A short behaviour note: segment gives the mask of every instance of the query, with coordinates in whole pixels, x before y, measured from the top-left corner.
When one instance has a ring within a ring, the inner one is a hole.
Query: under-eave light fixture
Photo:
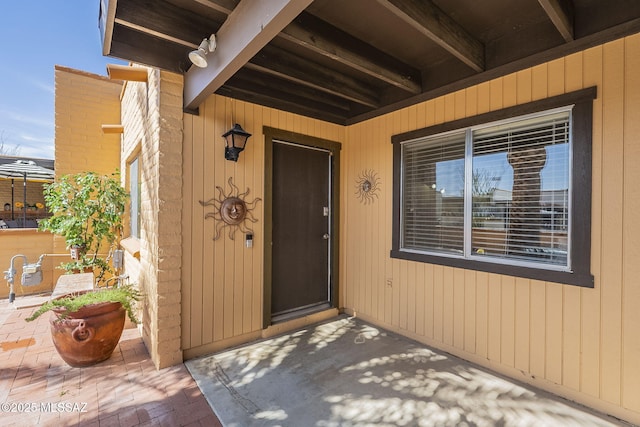
[[[207,53],[214,52],[216,48],[217,44],[216,38],[215,34],[211,34],[210,39],[203,39],[199,46],[196,50],[191,51],[188,56],[191,62],[198,67],[203,68],[207,67]]]
[[[236,123],[233,128],[228,131],[222,135],[226,142],[225,153],[225,159],[237,162],[239,157],[239,153],[243,151],[246,145],[248,138],[252,135],[244,130],[240,125]]]

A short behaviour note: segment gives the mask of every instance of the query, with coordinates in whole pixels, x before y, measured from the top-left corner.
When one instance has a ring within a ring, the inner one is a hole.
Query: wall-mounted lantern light
[[[251,134],[242,129],[240,125],[236,123],[233,128],[228,131],[222,135],[225,139],[226,143],[225,152],[225,159],[234,161],[238,162],[237,161],[239,157],[239,153],[243,151],[245,147],[247,141]]]

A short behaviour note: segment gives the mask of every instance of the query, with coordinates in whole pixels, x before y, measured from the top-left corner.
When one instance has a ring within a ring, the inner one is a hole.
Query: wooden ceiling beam
[[[206,98],[217,90],[278,34],[287,25],[310,4],[313,0],[241,0],[217,32],[218,45],[216,51],[209,55],[209,65],[205,68],[191,67],[185,75],[184,86],[184,102],[185,110],[195,110]]]
[[[537,0],[547,15],[566,42],[570,42],[574,40],[574,11],[572,0]]]
[[[197,3],[207,7],[218,12],[228,15],[233,11],[238,4],[240,0],[193,0]]]
[[[378,94],[375,89],[349,76],[316,63],[312,63],[298,56],[278,48],[267,46],[246,64],[247,68],[271,75],[333,95],[363,105],[375,108],[380,105]]]
[[[484,49],[484,45],[472,36],[461,26],[429,0],[378,0],[379,3],[405,22],[436,43],[477,72],[485,71]]]
[[[303,12],[300,16],[282,31],[279,36],[297,45],[302,46],[318,54],[394,86],[413,94],[421,93],[421,83],[419,71],[399,61],[363,42],[307,13]]]
[[[197,48],[202,39],[208,37],[220,27],[221,22],[214,22],[188,10],[181,8],[162,0],[127,0],[118,3],[117,15],[115,19],[115,23],[146,34],[193,49]]]

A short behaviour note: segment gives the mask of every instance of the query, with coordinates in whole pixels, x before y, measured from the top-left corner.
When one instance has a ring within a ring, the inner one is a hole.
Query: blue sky
[[[100,0],[22,0],[18,1],[2,1],[0,8],[0,134],[6,147],[20,146],[20,156],[53,159],[54,152],[54,65],[60,65],[106,76],[106,63],[122,63],[112,58],[103,57],[98,26],[98,13]]]

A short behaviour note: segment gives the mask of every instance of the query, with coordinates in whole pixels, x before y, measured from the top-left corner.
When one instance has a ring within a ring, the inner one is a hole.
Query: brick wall
[[[137,156],[140,168],[141,204],[140,256],[139,262],[129,253],[125,259],[127,272],[133,281],[137,282],[145,296],[142,306],[143,338],[157,369],[182,362],[181,334],[181,295],[180,288],[181,242],[180,223],[181,219],[182,169],[182,99],[183,83],[182,76],[150,68],[147,82],[127,82],[122,99],[122,122],[124,129],[121,158],[124,184],[128,182],[128,164]]]

